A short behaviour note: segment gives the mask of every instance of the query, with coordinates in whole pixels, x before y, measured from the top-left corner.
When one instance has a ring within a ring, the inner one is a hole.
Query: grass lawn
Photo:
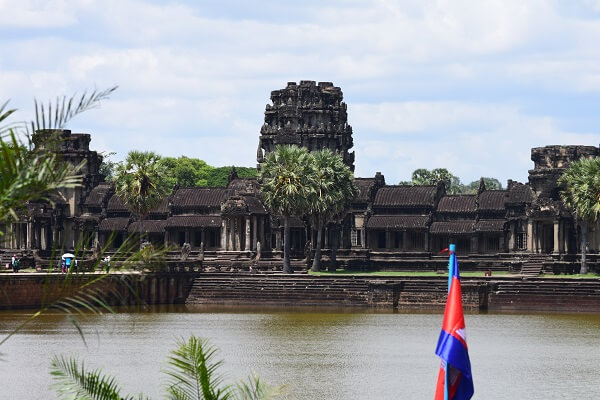
[[[315,272],[309,271],[309,274],[313,275],[332,276],[336,275],[359,276],[409,276],[424,277],[447,276],[447,273],[440,274],[433,271],[377,271],[369,272],[345,270],[338,270],[335,272],[326,272],[328,271]],[[583,275],[579,274],[567,275],[556,275],[550,274],[540,275],[540,277],[553,279],[576,278],[600,278],[600,274],[591,273]],[[461,271],[460,275],[464,277],[485,277],[485,271]],[[507,272],[509,271],[493,271],[492,277],[515,277],[519,276],[518,274]]]

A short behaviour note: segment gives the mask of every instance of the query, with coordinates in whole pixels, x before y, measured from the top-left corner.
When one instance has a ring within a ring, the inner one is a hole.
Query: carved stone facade
[[[485,257],[509,264],[515,258],[541,253],[556,261],[563,261],[579,252],[581,233],[570,212],[560,200],[557,179],[573,160],[600,156],[600,148],[592,146],[548,146],[532,149],[531,158],[535,167],[529,171],[529,183],[509,181],[505,190],[486,190],[482,184],[476,195],[446,195],[443,185],[431,186],[386,185],[384,176],[380,173],[371,178],[355,178],[360,193],[350,204],[346,217],[324,228],[324,257],[337,257],[342,264],[350,266],[393,266],[406,260],[435,258],[438,251],[453,241],[462,257],[475,260]],[[90,135],[62,131],[58,149],[66,161],[77,164],[86,159],[84,185],[80,188],[57,193],[53,206],[47,203],[29,203],[21,221],[2,228],[9,235],[4,247],[11,249],[36,249],[50,253],[51,249],[72,250],[79,243],[90,249],[107,243],[111,237],[115,248],[129,235],[136,235],[143,231],[146,240],[179,248],[189,243],[192,259],[201,253],[204,262],[236,262],[240,260],[269,263],[280,259],[283,246],[283,233],[280,218],[267,212],[260,198],[260,184],[255,179],[239,178],[233,168],[226,188],[178,188],[141,223],[135,220],[109,184],[102,182],[99,172],[101,157],[89,149]],[[271,93],[271,103],[265,109],[265,122],[260,131],[257,159],[260,168],[265,156],[279,144],[298,144],[312,150],[327,148],[337,151],[352,169],[354,164],[352,132],[340,88],[328,82],[301,81]],[[316,233],[306,219],[290,218],[293,257],[299,260],[307,257],[306,248],[308,242],[315,243]],[[592,256],[600,252],[600,226],[589,226],[588,245]]]
[[[282,144],[294,144],[305,147],[311,151],[326,148],[341,154],[346,164],[354,171],[354,152],[349,152],[353,145],[352,128],[347,122],[347,106],[343,101],[343,95],[341,89],[329,82],[302,81],[298,84],[289,81],[285,89],[271,91],[271,104],[266,104],[264,123],[260,131],[259,143],[257,158],[259,165],[264,161],[264,155],[274,150],[275,146]]]

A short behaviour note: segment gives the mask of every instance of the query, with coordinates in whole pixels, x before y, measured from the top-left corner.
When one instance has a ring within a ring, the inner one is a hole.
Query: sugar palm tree
[[[262,382],[256,375],[252,375],[245,381],[238,382],[233,385],[224,385],[222,376],[217,372],[223,361],[216,360],[217,350],[208,341],[192,336],[186,341],[178,340],[177,349],[173,350],[167,360],[169,367],[165,372],[169,378],[166,388],[166,400],[265,400],[270,399],[280,394],[280,388],[276,388]],[[122,390],[113,377],[105,374],[100,370],[87,370],[83,362],[79,363],[76,359],[55,356],[51,362],[51,374],[56,382],[54,386],[61,398],[93,400],[148,399],[143,394],[133,395],[121,395]]]
[[[283,273],[292,273],[290,261],[290,232],[289,219],[293,216],[304,216],[309,209],[309,197],[314,188],[311,162],[312,158],[307,149],[293,145],[289,146],[278,145],[274,151],[267,154],[260,173],[262,184],[261,190],[265,205],[271,212],[277,215],[281,215],[284,222],[284,254]]]
[[[121,198],[127,207],[140,221],[140,244],[142,240],[143,226],[144,220],[151,210],[157,206],[169,194],[169,187],[167,179],[167,172],[165,166],[160,161],[161,157],[155,153],[151,152],[130,151],[125,161],[118,165],[114,181],[116,194]]]
[[[321,263],[322,233],[324,227],[333,217],[342,213],[345,209],[349,201],[356,196],[358,190],[354,184],[353,179],[353,174],[350,169],[343,161],[342,157],[328,149],[324,149],[312,153],[313,162],[312,165],[314,190],[311,191],[310,202],[310,214],[312,222],[317,232],[315,251],[312,268],[313,271],[319,271]]]
[[[582,159],[572,163],[558,180],[559,184],[565,189],[561,192],[561,196],[566,205],[571,208],[580,227],[581,233],[581,266],[580,273],[584,275],[588,271],[586,259],[587,247],[586,249],[588,225],[596,223],[599,219],[600,213],[600,157],[589,159]]]

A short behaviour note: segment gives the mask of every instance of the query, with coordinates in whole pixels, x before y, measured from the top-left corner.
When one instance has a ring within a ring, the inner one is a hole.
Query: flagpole
[[[455,244],[449,244],[449,250],[450,256],[449,254],[448,277],[448,293],[450,293],[451,286],[454,273],[454,262],[456,246]],[[449,383],[448,385],[450,375],[449,370],[450,370],[450,366],[448,362],[446,362],[445,374],[444,385],[444,400],[449,400]]]

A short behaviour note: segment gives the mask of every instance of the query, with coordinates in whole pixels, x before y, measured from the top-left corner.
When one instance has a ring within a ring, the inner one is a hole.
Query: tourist
[[[19,272],[19,265],[20,261],[16,254],[15,253],[11,259],[11,263],[13,270],[14,274],[15,273]]]
[[[110,259],[111,259],[109,255],[107,255],[103,260],[104,265],[105,263],[105,267],[106,273],[109,273],[110,269]]]
[[[61,264],[60,262],[61,268],[61,273],[65,273],[67,272],[66,263],[65,259],[61,259]]]

